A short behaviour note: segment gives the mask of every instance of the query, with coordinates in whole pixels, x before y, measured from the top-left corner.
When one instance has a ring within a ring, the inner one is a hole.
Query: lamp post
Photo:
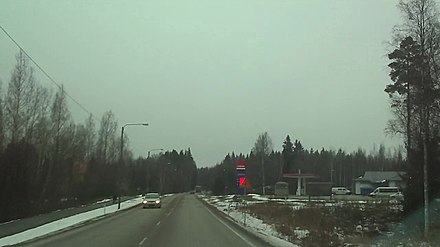
[[[228,178],[227,169],[225,168],[223,168],[224,174],[225,183],[224,186],[225,184],[224,191],[224,195],[227,195],[228,185]]]
[[[130,126],[149,126],[149,124],[147,123],[128,123],[124,125],[123,124],[121,131],[120,151],[120,167],[122,167],[123,159],[123,151],[124,137],[124,133],[125,127]],[[118,195],[118,209],[120,209],[120,205],[121,201],[120,195]]]
[[[162,148],[158,148],[160,149],[154,149],[148,150],[148,153],[147,158],[150,158],[150,153],[154,151],[161,151],[165,150]]]

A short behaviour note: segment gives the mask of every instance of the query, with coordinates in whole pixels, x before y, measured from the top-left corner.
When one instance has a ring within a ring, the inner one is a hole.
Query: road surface
[[[192,247],[221,246],[254,247],[267,246],[269,245],[220,216],[218,211],[212,211],[193,195],[187,194],[180,194],[164,198],[161,209],[144,209],[140,206],[134,209],[128,210],[92,223],[29,243],[24,246],[133,246]]]

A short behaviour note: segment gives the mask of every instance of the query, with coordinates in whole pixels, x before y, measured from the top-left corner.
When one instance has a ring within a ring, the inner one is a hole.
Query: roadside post
[[[246,214],[247,205],[246,201],[244,201],[242,202],[243,206],[242,205],[243,209],[243,212],[242,210],[243,214],[243,223],[245,227],[246,225],[247,212]]]
[[[246,226],[247,212],[246,213],[247,207],[247,202],[244,200],[242,200],[242,206],[243,218],[243,222],[244,226]],[[240,187],[244,189],[245,192],[247,188],[248,189],[252,187],[251,186],[249,182],[245,177],[241,183],[240,182]]]

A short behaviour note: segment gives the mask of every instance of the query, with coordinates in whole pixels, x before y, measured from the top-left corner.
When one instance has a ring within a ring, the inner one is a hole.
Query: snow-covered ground
[[[138,197],[121,203],[121,209],[117,210],[118,204],[113,204],[104,206],[101,208],[82,213],[72,216],[68,217],[28,230],[9,236],[0,239],[0,246],[11,245],[20,243],[55,232],[90,220],[110,214],[114,213],[120,210],[126,209],[138,205],[142,202],[142,197]]]
[[[104,199],[96,202],[93,204],[96,204],[108,202],[112,201],[112,199],[107,198],[109,199]]]
[[[230,216],[234,221],[252,231],[267,241],[275,246],[298,246],[289,242],[287,237],[279,233],[274,226],[263,222],[263,221],[248,214],[244,214],[241,210],[237,210],[236,207],[244,206],[243,201],[248,205],[262,203],[276,203],[285,205],[295,210],[299,210],[310,207],[321,208],[340,208],[350,206],[361,211],[365,211],[373,206],[383,206],[392,213],[402,211],[402,204],[395,200],[371,200],[368,198],[358,198],[362,200],[342,200],[329,198],[325,200],[321,198],[313,198],[309,199],[304,197],[300,198],[273,198],[264,196],[257,194],[249,194],[240,198],[235,198],[234,195],[220,196],[201,196],[204,200],[214,206],[220,211]],[[312,233],[308,230],[297,227],[293,232],[296,244],[301,244],[302,239],[309,237]],[[356,241],[362,241],[356,238],[358,232],[348,234],[347,243],[351,241],[350,237],[354,237]],[[390,237],[394,233],[390,232],[381,232],[382,235]],[[378,241],[376,241],[374,246],[387,246]],[[345,240],[346,236],[342,235],[339,238]],[[365,239],[365,241],[373,241],[370,239]]]
[[[282,235],[277,232],[274,226],[266,224],[261,220],[248,214],[239,211],[236,207],[241,205],[234,201],[233,203],[234,195],[229,195],[223,198],[226,200],[221,200],[217,197],[209,197],[201,196],[201,198],[210,204],[214,206],[220,211],[224,213],[230,217],[238,224],[246,228],[247,230],[252,232],[267,242],[274,246],[285,247],[297,247],[299,246],[285,240]],[[262,203],[268,201],[269,199],[260,195],[256,194],[250,194],[253,200],[246,203],[250,204],[257,203]],[[299,230],[298,234],[305,235],[303,234],[308,234]]]

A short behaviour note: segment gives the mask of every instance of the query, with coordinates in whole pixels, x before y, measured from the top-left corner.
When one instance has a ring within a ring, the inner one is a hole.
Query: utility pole
[[[121,130],[120,148],[120,159],[119,166],[117,170],[117,173],[119,177],[119,175],[123,165],[123,143],[124,131],[126,126],[124,125]],[[116,186],[117,193],[118,199],[118,209],[120,209],[121,205],[120,191],[119,186],[119,179],[117,179]]]
[[[330,161],[330,167],[331,165],[330,169],[330,173],[331,183],[333,187],[333,171],[334,173],[333,161]]]

